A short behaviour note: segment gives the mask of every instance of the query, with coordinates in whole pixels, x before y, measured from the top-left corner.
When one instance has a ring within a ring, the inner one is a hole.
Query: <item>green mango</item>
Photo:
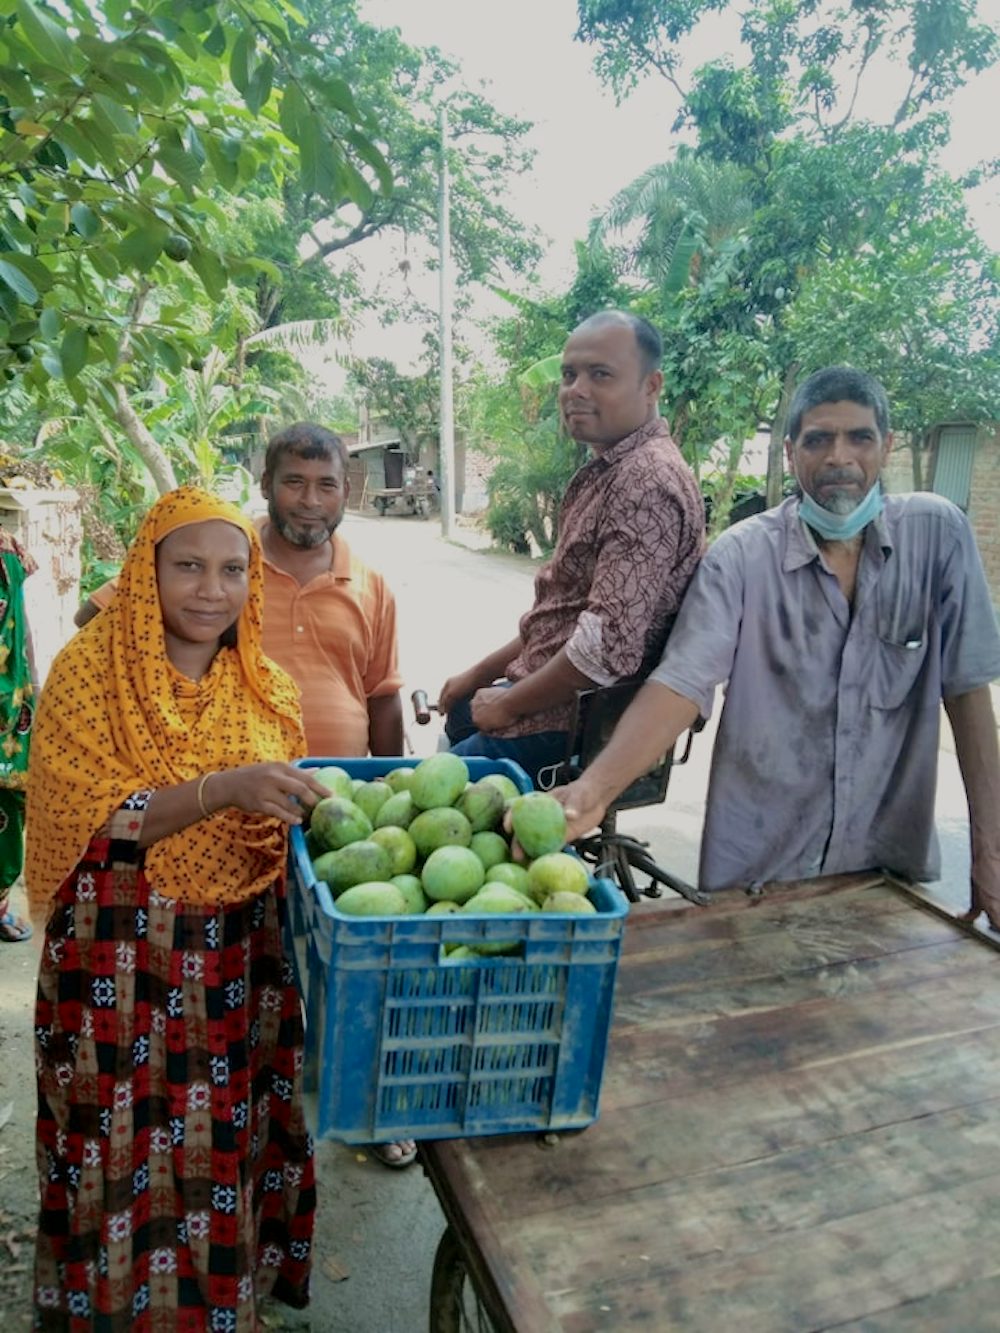
[[[353,916],[401,916],[407,914],[407,905],[405,897],[398,887],[390,882],[364,882],[346,890],[337,898],[336,907],[339,912]]]
[[[421,873],[421,883],[427,897],[436,901],[444,899],[462,903],[473,896],[483,885],[485,873],[481,860],[468,847],[448,845],[439,847],[428,856]]]
[[[561,804],[548,794],[535,792],[518,798],[511,806],[511,823],[514,835],[527,856],[533,859],[549,853],[560,851],[565,844],[566,830],[565,812]]]
[[[468,848],[471,841],[472,833],[468,820],[461,812],[451,807],[444,807],[423,811],[414,818],[408,830],[417,848],[419,856],[426,858],[438,848],[450,845]]]
[[[368,838],[372,831],[372,824],[364,812],[351,801],[338,796],[321,799],[313,809],[310,827],[319,845],[328,850],[336,850],[353,842]]]
[[[413,776],[409,788],[415,804],[420,810],[428,810],[452,805],[463,792],[469,780],[468,767],[460,757],[449,752],[441,752],[432,755],[420,762],[413,771]]]

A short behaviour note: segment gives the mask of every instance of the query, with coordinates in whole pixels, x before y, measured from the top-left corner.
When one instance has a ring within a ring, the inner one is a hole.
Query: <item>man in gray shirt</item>
[[[936,879],[941,869],[933,821],[941,700],[949,716],[969,803],[972,846],[972,909],[1000,929],[1000,763],[989,683],[1000,674],[1000,636],[981,563],[966,517],[951,503],[930,493],[884,496],[878,477],[892,444],[885,390],[873,378],[849,367],[832,367],[808,377],[792,399],[786,450],[802,494],[727,531],[710,548],[694,577],[661,662],[624,716],[608,746],[578,781],[555,793],[566,807],[571,839],[597,823],[614,796],[650,766],[698,716],[709,716],[716,686],[728,681],[713,757],[701,856],[700,883],[708,890],[879,868],[916,880]]]

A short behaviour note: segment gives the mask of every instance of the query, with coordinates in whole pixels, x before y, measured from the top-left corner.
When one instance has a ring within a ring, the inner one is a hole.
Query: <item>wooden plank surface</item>
[[[994,949],[917,906],[888,884],[870,881],[777,892],[754,907],[735,897],[705,911],[640,910],[629,918],[599,1122],[546,1148],[531,1135],[425,1145],[432,1177],[449,1214],[467,1228],[514,1330],[574,1333],[635,1328],[777,1333],[840,1328],[888,1330],[996,1328],[1000,1254],[1000,959]],[[983,1323],[982,1301],[992,1299],[991,1322]]]

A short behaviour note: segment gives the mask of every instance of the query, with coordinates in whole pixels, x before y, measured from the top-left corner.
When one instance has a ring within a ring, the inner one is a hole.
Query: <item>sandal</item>
[[[7,943],[23,942],[29,940],[33,934],[33,930],[30,924],[15,916],[13,912],[8,910],[0,918],[0,942]]]
[[[380,1163],[391,1169],[402,1169],[408,1167],[417,1159],[417,1145],[411,1141],[397,1141],[383,1144],[369,1145],[369,1150]]]

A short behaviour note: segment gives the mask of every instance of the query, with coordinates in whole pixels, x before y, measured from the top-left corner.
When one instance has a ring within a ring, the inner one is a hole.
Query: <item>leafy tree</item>
[[[405,44],[396,29],[384,30],[359,20],[354,0],[331,5],[327,0],[307,0],[303,7],[312,74],[317,83],[335,78],[351,88],[360,111],[378,129],[375,138],[393,168],[393,189],[358,198],[322,196],[307,188],[294,193],[289,202],[290,211],[313,241],[312,256],[318,261],[342,254],[375,235],[395,234],[406,242],[437,242],[437,204],[440,151],[437,109],[444,103],[449,111],[449,163],[452,243],[459,284],[500,277],[504,268],[522,271],[540,257],[537,237],[510,213],[505,203],[510,177],[529,169],[533,155],[524,142],[531,124],[502,114],[483,96],[456,83],[457,69],[434,48],[420,49]]]
[[[696,278],[702,252],[714,248],[739,231],[750,219],[753,204],[744,171],[732,163],[717,164],[699,157],[683,146],[673,160],[653,165],[617,194],[592,229],[592,237],[605,246],[616,236],[638,228],[638,237],[623,254],[625,270],[637,273],[669,299]]]
[[[773,503],[781,494],[781,444],[788,398],[802,366],[829,357],[836,311],[819,296],[850,285],[853,273],[874,265],[888,284],[898,262],[905,269],[927,230],[954,237],[955,194],[934,159],[948,132],[946,101],[962,84],[997,60],[997,37],[977,16],[974,0],[880,0],[841,7],[818,0],[805,6],[756,1],[741,14],[742,61],[722,57],[697,70],[688,87],[682,86],[685,42],[701,19],[728,8],[721,0],[578,0],[579,38],[598,47],[598,68],[621,95],[650,70],[663,75],[683,99],[676,127],[695,130],[698,158],[736,173],[751,213],[734,232],[714,242],[702,235],[695,277],[668,312],[668,394],[688,443],[702,449],[715,429],[730,439],[730,466],[738,461],[739,429],[750,435],[757,420],[772,423],[768,495]],[[892,58],[904,72],[899,98],[882,126],[856,119],[861,82],[893,73]],[[957,317],[951,354],[956,363],[975,357],[975,324]],[[891,379],[891,356],[851,330],[851,346],[870,348],[868,368]],[[943,286],[941,299],[967,309],[972,289],[953,276]],[[688,204],[672,225],[694,231],[698,211]],[[966,230],[963,257],[975,265],[974,241]],[[654,207],[650,201],[645,235],[654,235]],[[875,318],[876,304],[856,306]]]
[[[278,0],[74,1],[56,8],[34,0],[0,0],[0,243],[0,416],[15,439],[30,440],[45,416],[56,426],[37,448],[98,503],[86,506],[87,544],[101,557],[88,528],[129,527],[157,490],[247,464],[265,424],[310,414],[308,385],[293,354],[304,343],[345,341],[346,313],[369,301],[349,254],[360,241],[392,226],[408,237],[430,229],[437,161],[431,102],[452,71],[437,55],[406,48],[397,37],[359,23],[354,4],[315,5],[305,15]],[[524,124],[506,120],[481,99],[459,91],[458,131],[479,140],[467,169],[452,168],[467,225],[454,228],[464,276],[485,273],[491,250],[518,264],[535,254],[533,244],[502,208],[504,172],[522,167]],[[401,169],[391,181],[385,158],[399,143]]]
[[[438,439],[440,377],[436,354],[429,341],[425,348],[426,370],[414,375],[401,374],[392,362],[378,357],[352,363],[351,379],[364,393],[371,413],[385,418],[399,433],[406,454],[416,461],[423,446],[432,445],[436,450]]]
[[[925,486],[921,463],[936,426],[946,419],[981,421],[1000,420],[1000,259],[989,254],[966,225],[958,198],[950,211],[935,211],[921,226],[908,229],[890,254],[873,247],[824,265],[808,278],[789,316],[789,332],[806,372],[833,361],[849,361],[877,368],[892,404],[894,430],[908,440],[912,455],[914,489]]]
[[[597,47],[597,69],[621,97],[647,72],[662,75],[683,98],[676,129],[689,122],[697,128],[700,147],[718,159],[754,164],[753,144],[765,155],[770,144],[795,122],[805,122],[823,138],[834,137],[852,117],[862,83],[887,55],[906,68],[905,86],[888,122],[896,127],[947,101],[970,77],[988,68],[997,59],[997,33],[978,19],[976,0],[853,0],[848,4],[816,0],[801,4],[754,0],[740,15],[740,39],[746,63],[720,58],[699,71],[691,87],[683,86],[684,44],[702,20],[730,9],[729,0],[578,0],[578,40]]]
[[[180,310],[170,317],[161,305],[149,322],[140,319],[158,285],[169,286],[187,309],[196,285],[213,303],[223,298],[229,276],[269,269],[266,261],[227,250],[219,197],[265,177],[278,186],[292,175],[318,196],[363,200],[391,185],[391,174],[348,87],[335,80],[317,80],[303,58],[303,29],[271,0],[180,0],[168,7],[151,0],[67,0],[59,11],[31,0],[1,0],[5,22],[0,45],[0,371],[9,382],[18,375],[39,398],[47,394],[49,379],[60,379],[80,407],[89,395],[81,376],[88,364],[110,371],[101,383],[109,409],[137,446],[161,488],[175,481],[169,460],[137,421],[126,386],[130,364],[177,373],[191,351],[191,333]]]

